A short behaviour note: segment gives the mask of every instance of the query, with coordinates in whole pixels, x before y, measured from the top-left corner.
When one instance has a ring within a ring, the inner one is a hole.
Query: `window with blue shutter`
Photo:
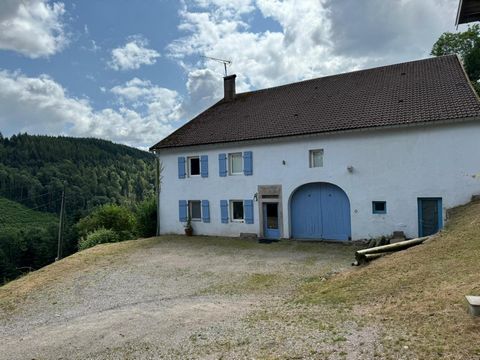
[[[203,155],[200,157],[201,165],[201,177],[204,178],[208,177],[208,157],[207,155]]]
[[[220,155],[219,153],[219,173],[220,177],[223,177],[227,176],[227,156],[225,153],[221,153]]]
[[[208,223],[210,222],[210,216],[209,205],[209,201],[207,200],[203,200],[201,201],[202,207],[202,216],[203,222]]]
[[[185,157],[178,157],[178,177],[179,179],[183,179],[186,177],[186,173],[185,168],[186,162]]]
[[[220,201],[221,213],[221,222],[224,223],[228,223],[228,201],[226,200],[222,200]]]
[[[187,221],[188,205],[188,204],[186,200],[179,200],[179,221],[181,222],[185,222]]]
[[[244,211],[245,223],[248,224],[252,224],[255,222],[254,221],[253,200],[244,200]]]
[[[244,175],[249,176],[249,175],[253,175],[253,156],[252,151],[248,151],[244,152]]]

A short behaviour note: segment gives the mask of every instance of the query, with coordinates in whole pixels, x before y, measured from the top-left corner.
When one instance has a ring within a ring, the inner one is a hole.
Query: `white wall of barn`
[[[210,200],[210,223],[193,222],[195,234],[230,236],[237,236],[241,233],[260,233],[258,203],[254,201],[254,224],[236,223],[221,224],[220,200],[242,199],[253,199],[259,185],[282,185],[284,238],[290,237],[290,221],[289,200],[295,189],[304,184],[314,182],[327,182],[337,185],[345,191],[350,201],[352,234],[352,240],[388,235],[397,230],[404,231],[408,238],[418,236],[417,197],[442,197],[444,220],[447,209],[468,202],[473,194],[480,194],[480,121],[438,125],[416,126],[393,129],[361,131],[285,139],[273,141],[269,140],[247,143],[226,144],[161,150],[158,155],[163,165],[162,181],[160,197],[160,224],[161,234],[184,233],[183,223],[179,221],[178,200]],[[218,153],[253,151],[253,176],[240,175],[219,177]],[[209,178],[194,177],[178,179],[178,156],[209,155]],[[309,168],[309,153],[310,149],[324,149],[323,167]],[[372,201],[387,201],[387,214],[372,214]],[[353,166],[353,172],[348,171],[348,166]]]

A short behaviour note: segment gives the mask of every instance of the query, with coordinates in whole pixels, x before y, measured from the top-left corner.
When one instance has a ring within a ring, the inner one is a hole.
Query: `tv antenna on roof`
[[[225,77],[228,76],[227,69],[227,65],[231,65],[232,63],[232,61],[230,60],[221,59],[212,57],[204,56],[201,57],[205,58],[221,63],[223,63],[224,67],[225,75]]]

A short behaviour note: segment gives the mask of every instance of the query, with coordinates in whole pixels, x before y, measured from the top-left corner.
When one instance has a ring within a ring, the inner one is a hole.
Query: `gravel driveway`
[[[0,288],[0,359],[158,359],[197,358],[214,359],[273,358],[370,358],[375,351],[375,330],[358,325],[343,314],[327,314],[321,306],[307,306],[292,300],[295,289],[315,277],[328,277],[337,272],[349,269],[355,247],[337,244],[285,242],[273,244],[259,244],[250,240],[196,237],[167,236],[96,247],[75,255]]]

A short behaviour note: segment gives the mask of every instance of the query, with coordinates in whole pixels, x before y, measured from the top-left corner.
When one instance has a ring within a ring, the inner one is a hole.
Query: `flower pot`
[[[193,228],[189,227],[191,228],[185,228],[185,235],[188,236],[192,236],[193,234]]]

